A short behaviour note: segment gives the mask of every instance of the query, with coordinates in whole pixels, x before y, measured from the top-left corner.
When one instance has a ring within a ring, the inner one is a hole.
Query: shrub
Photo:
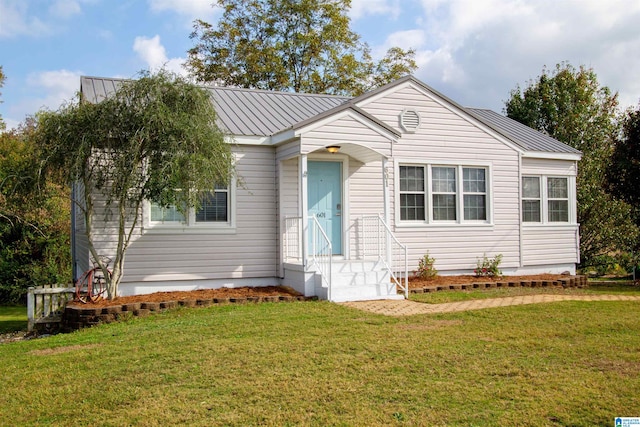
[[[429,256],[428,252],[427,254],[422,257],[419,262],[418,269],[414,271],[415,276],[426,280],[437,276],[438,272],[434,266],[435,258]]]
[[[485,254],[482,260],[478,259],[477,267],[474,271],[476,277],[498,277],[502,276],[502,272],[499,268],[502,258],[502,254],[498,254],[493,258],[488,258]]]

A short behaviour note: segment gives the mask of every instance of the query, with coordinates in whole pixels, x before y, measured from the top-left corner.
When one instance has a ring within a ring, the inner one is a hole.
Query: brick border
[[[512,281],[506,275],[502,280],[495,282],[490,282],[482,281],[480,277],[478,282],[463,284],[441,285],[436,285],[410,289],[409,293],[426,293],[453,290],[465,290],[510,287],[559,287],[568,288],[575,287],[579,288],[588,287],[587,276],[581,275],[571,276],[553,281],[532,280]]]
[[[66,307],[62,317],[61,328],[63,332],[69,332],[103,323],[110,323],[133,317],[143,317],[151,314],[173,309],[177,307],[206,307],[214,305],[272,302],[314,301],[319,299],[315,296],[309,297],[300,296],[280,295],[278,296],[267,296],[261,297],[257,296],[243,297],[217,298],[175,300],[159,302],[143,302],[119,304],[106,307],[95,307],[76,305]]]

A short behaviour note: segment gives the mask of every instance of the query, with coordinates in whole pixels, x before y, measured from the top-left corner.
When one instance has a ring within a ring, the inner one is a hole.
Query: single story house
[[[220,287],[287,285],[304,294],[336,301],[402,297],[405,281],[426,253],[433,257],[440,274],[472,274],[480,259],[502,255],[501,268],[505,274],[574,273],[579,259],[579,227],[576,217],[576,174],[580,151],[490,110],[463,107],[412,76],[408,76],[355,98],[222,87],[208,87],[219,116],[219,125],[228,133],[238,176],[227,186],[214,186],[200,209],[185,214],[146,203],[138,232],[127,253],[120,295]],[[83,98],[96,103],[115,91],[121,79],[81,77],[81,91]],[[78,272],[90,265],[83,224],[74,209],[74,258]],[[106,254],[114,237],[105,226],[97,246]],[[94,228],[100,230],[100,218],[95,219]]]

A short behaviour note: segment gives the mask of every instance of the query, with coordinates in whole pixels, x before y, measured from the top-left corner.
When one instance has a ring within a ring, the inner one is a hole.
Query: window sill
[[[205,225],[188,226],[180,225],[176,226],[172,225],[156,225],[154,226],[148,226],[143,228],[143,234],[156,234],[160,235],[175,234],[216,234],[225,235],[236,234],[236,228],[228,225],[221,225],[217,226]]]
[[[422,228],[493,228],[494,224],[485,222],[465,222],[461,223],[451,222],[434,223],[420,222],[396,222],[395,227],[399,229]]]
[[[560,222],[544,223],[526,222],[522,222],[523,228],[530,228],[534,229],[537,228],[544,228],[557,229],[561,228],[574,229],[578,227],[578,223]]]

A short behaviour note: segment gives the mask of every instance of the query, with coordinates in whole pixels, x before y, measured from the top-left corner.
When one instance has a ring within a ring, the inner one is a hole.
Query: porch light
[[[328,152],[333,154],[337,153],[340,149],[340,146],[337,146],[333,145],[335,146],[330,146],[326,147],[326,148]]]

